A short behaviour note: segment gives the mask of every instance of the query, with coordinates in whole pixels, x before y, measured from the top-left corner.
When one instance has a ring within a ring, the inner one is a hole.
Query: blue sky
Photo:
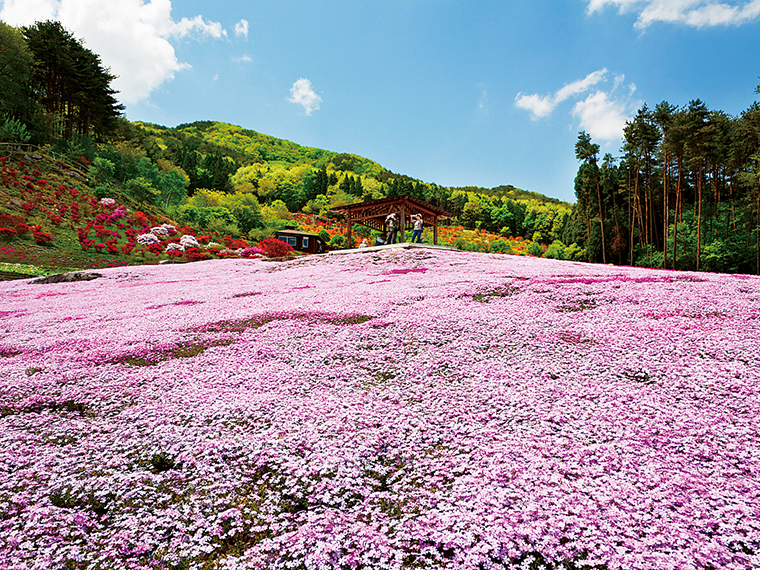
[[[644,102],[652,106],[664,100],[679,106],[699,97],[711,108],[738,115],[755,101],[760,67],[755,62],[760,51],[760,0],[540,0],[526,1],[400,0],[227,0],[223,2],[185,0],[0,0],[0,19],[16,26],[56,18],[102,58],[119,78],[115,83],[129,119],[170,126],[198,120],[224,121],[301,144],[369,157],[392,171],[447,186],[494,186],[508,184],[574,202],[573,180],[578,167],[573,147],[580,129],[588,131],[604,152],[619,157],[623,124]]]

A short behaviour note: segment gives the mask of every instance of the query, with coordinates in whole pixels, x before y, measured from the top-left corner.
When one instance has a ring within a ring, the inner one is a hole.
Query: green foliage
[[[231,212],[237,221],[241,231],[246,234],[249,234],[251,230],[263,228],[265,224],[259,203],[255,196],[248,194],[235,194],[230,196],[226,202],[230,208]]]
[[[323,229],[319,231],[317,235],[326,243],[329,243],[330,239],[330,234],[325,230]]]
[[[284,202],[280,200],[275,200],[270,205],[262,207],[262,215],[264,223],[267,227],[272,227],[278,229],[284,228],[293,217],[291,213]]]
[[[340,248],[344,247],[346,241],[345,237],[341,234],[336,234],[332,236],[329,242],[330,247]]]
[[[216,206],[195,206],[191,204],[184,204],[177,209],[177,217],[179,221],[205,229],[218,228],[223,229],[227,226],[237,225],[237,221],[230,211],[226,207]]]
[[[0,141],[4,142],[23,143],[28,143],[31,138],[31,133],[27,130],[26,125],[19,120],[11,117],[8,117],[0,122]]]
[[[22,28],[27,47],[33,58],[32,73],[30,79],[32,90],[48,114],[54,118],[52,136],[59,136],[70,142],[74,134],[101,136],[111,134],[116,129],[116,121],[125,107],[116,101],[110,83],[115,77],[103,66],[99,56],[86,48],[58,22],[46,21]]]
[[[527,249],[527,253],[533,256],[538,257],[542,257],[544,253],[543,247],[537,242],[532,242]]]
[[[544,257],[552,259],[557,259],[562,260],[567,259],[565,252],[566,248],[565,244],[559,240],[555,240],[552,244],[548,246],[544,254]]]
[[[150,204],[155,204],[156,199],[159,195],[159,191],[151,185],[151,181],[143,177],[138,177],[128,181],[124,186],[125,190],[136,200],[141,203]]]
[[[171,205],[176,205],[181,203],[187,196],[187,190],[189,183],[189,178],[180,170],[175,168],[170,170],[163,175],[158,182],[158,188],[164,208],[168,208]]]
[[[512,249],[508,241],[503,239],[498,239],[491,242],[489,246],[489,253],[497,253],[510,254],[512,253]]]
[[[248,232],[247,236],[250,241],[256,243],[274,236],[274,228],[263,228],[257,229],[253,229]]]
[[[91,164],[88,172],[90,179],[97,183],[102,183],[113,180],[116,168],[115,170],[115,164],[106,158],[100,157],[95,157]]]
[[[18,30],[0,21],[0,140],[21,143],[30,142],[34,130],[41,130],[41,111],[32,88],[32,72],[34,61],[22,33]]]
[[[586,253],[585,249],[580,248],[577,243],[573,243],[566,247],[563,253],[566,260],[577,261],[585,261],[586,257]]]

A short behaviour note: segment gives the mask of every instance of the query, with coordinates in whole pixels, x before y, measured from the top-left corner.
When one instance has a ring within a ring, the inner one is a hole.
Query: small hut
[[[329,248],[322,238],[316,234],[309,233],[297,230],[291,226],[287,226],[286,229],[275,231],[275,238],[289,244],[294,250],[312,254],[317,253],[326,253]]]
[[[405,195],[353,204],[335,208],[335,211],[345,213],[347,220],[347,241],[351,244],[352,234],[352,224],[359,224],[376,231],[382,232],[386,231],[386,217],[395,211],[400,217],[399,244],[406,241],[405,232],[411,228],[410,215],[417,214],[421,216],[426,227],[433,229],[433,242],[436,246],[438,242],[438,220],[446,218],[453,218],[454,216],[448,212],[412,196]]]

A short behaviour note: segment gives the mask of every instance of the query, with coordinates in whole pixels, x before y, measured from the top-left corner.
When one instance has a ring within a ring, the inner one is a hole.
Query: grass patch
[[[509,285],[505,285],[481,291],[472,295],[471,297],[474,301],[482,303],[487,303],[496,298],[503,298],[511,296],[520,290],[518,289],[520,288]]]
[[[138,367],[145,366],[153,366],[163,361],[181,358],[191,358],[199,355],[209,348],[217,346],[226,346],[232,343],[232,339],[221,339],[223,340],[203,341],[198,341],[179,344],[172,346],[164,346],[153,349],[131,354],[123,355],[108,361],[108,363],[115,364],[125,364]]]
[[[359,314],[347,315],[341,315],[329,313],[314,313],[305,312],[301,313],[266,313],[243,319],[220,321],[192,329],[195,332],[211,333],[230,332],[241,333],[247,330],[259,328],[271,322],[292,320],[305,321],[311,323],[326,323],[338,326],[348,326],[360,324],[372,320],[372,316]]]

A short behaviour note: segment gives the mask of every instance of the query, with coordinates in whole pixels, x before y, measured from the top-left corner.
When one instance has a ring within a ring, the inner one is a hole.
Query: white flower
[[[149,246],[160,241],[158,237],[152,233],[138,235],[136,239],[139,244],[145,246]]]
[[[201,246],[197,240],[194,236],[187,234],[189,235],[183,235],[180,239],[180,244],[186,249]]]

